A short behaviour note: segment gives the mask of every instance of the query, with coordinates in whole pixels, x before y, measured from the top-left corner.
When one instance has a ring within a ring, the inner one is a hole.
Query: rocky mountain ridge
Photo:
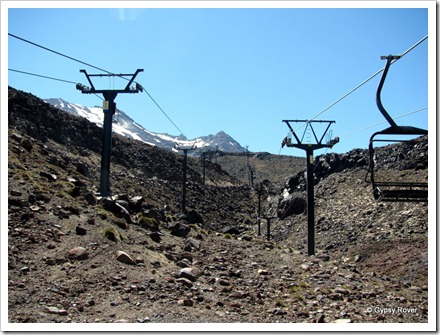
[[[273,218],[268,241],[266,220],[261,216],[259,236],[256,217],[257,193],[223,170],[218,162],[208,160],[204,184],[200,159],[188,158],[187,213],[180,211],[182,158],[174,153],[114,135],[111,163],[111,186],[114,196],[104,199],[96,196],[100,167],[101,130],[94,124],[56,109],[36,97],[10,88],[8,110],[8,322],[16,324],[33,323],[92,323],[105,325],[109,323],[170,323],[193,322],[208,325],[215,322],[283,323],[286,329],[292,329],[298,323],[397,323],[417,323],[423,328],[432,317],[428,304],[428,203],[377,203],[371,197],[371,186],[363,180],[366,170],[360,156],[350,154],[344,168],[329,172],[325,161],[331,168],[338,166],[336,157],[323,158],[322,174],[315,184],[316,256],[307,256],[307,218],[303,212],[290,215],[283,220]],[[281,186],[262,191],[262,212],[268,213],[281,195]],[[293,195],[305,197],[299,178],[292,186]],[[412,175],[416,168],[407,167],[401,174]],[[417,172],[426,173],[427,169],[418,165]],[[302,170],[291,170],[293,178]],[[290,180],[281,175],[274,180]]]
[[[118,109],[115,114],[112,128],[114,132],[128,138],[139,140],[148,144],[169,150],[175,150],[174,147],[177,144],[183,146],[196,146],[199,150],[189,153],[199,155],[204,150],[218,150],[228,152],[245,152],[245,149],[229,135],[223,131],[221,131],[213,135],[202,136],[194,139],[186,139],[183,135],[175,136],[167,134],[156,133],[146,129],[129,117],[125,112]],[[59,98],[44,99],[44,101],[59,109],[66,111],[74,115],[80,116],[85,118],[103,128],[103,110],[101,106],[89,107],[71,103]]]

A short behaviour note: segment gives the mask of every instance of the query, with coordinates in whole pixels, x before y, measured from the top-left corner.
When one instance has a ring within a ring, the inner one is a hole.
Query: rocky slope
[[[266,240],[266,221],[262,220],[260,237],[256,228],[256,193],[213,163],[209,163],[206,184],[202,184],[200,159],[189,159],[187,213],[180,213],[182,157],[142,143],[114,136],[111,171],[113,197],[101,199],[95,195],[99,180],[101,130],[95,125],[57,110],[34,96],[9,88],[8,178],[8,321],[12,323],[46,323],[61,322],[108,323],[119,322],[142,323],[217,322],[284,323],[313,322],[322,323],[345,322],[407,322],[424,323],[428,322],[427,204],[379,203],[373,201],[369,184],[364,183],[365,167],[354,165],[326,175],[316,183],[316,256],[306,256],[306,217],[303,213],[272,221],[271,240]],[[263,193],[263,210],[267,211],[271,204]],[[304,196],[303,189],[294,187],[299,196]]]

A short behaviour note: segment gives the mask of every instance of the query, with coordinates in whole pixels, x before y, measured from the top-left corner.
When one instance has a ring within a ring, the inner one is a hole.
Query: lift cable
[[[385,67],[384,67],[378,71],[365,80],[340,98],[334,102],[317,114],[310,119],[311,120],[315,119],[318,116],[322,114],[338,103],[352,93],[372,79],[379,74],[384,71]],[[398,59],[394,59],[391,63],[392,64],[403,57],[404,56],[428,38],[428,36],[426,36],[423,38],[407,50],[401,54],[400,54]]]
[[[67,83],[76,85],[78,83],[71,81],[57,78],[43,75],[29,72],[19,70],[8,68],[8,71],[24,74],[32,76],[40,77],[46,79],[57,81],[65,82]],[[95,92],[94,94],[95,96],[102,100],[104,99],[98,95]]]
[[[171,118],[168,115],[155,100],[145,88],[144,91],[155,104],[159,109],[173,125],[180,133],[182,135],[186,137],[184,134]]]
[[[375,77],[379,74],[384,71],[385,67],[382,68],[361,83],[347,93],[325,108],[320,112],[314,116],[308,121],[310,121],[314,119],[322,114],[334,106],[341,101],[354,92],[369,81]],[[408,49],[404,52],[399,55],[399,59],[406,55],[407,54],[428,38],[428,36],[426,36],[423,38]],[[391,63],[392,65],[398,59],[394,59]],[[301,125],[297,130],[301,129],[304,125]],[[280,153],[282,148],[281,147],[279,152]],[[290,133],[289,131],[288,134]]]
[[[13,37],[22,41],[43,49],[50,52],[54,53],[58,55],[69,59],[85,65],[106,73],[109,74],[117,76],[123,79],[128,80],[128,79],[120,75],[115,74],[107,70],[98,67],[88,63],[82,61],[76,58],[67,55],[33,42],[13,34],[9,33],[7,34],[12,37]],[[145,92],[155,104],[159,109],[167,118],[180,133],[182,135],[186,137],[182,131],[180,129],[165,112],[160,106],[147,91],[147,90],[144,89]]]
[[[95,66],[77,59],[66,55],[62,53],[58,52],[54,50],[43,46],[39,44],[35,43],[23,38],[10,33],[8,33],[8,35],[15,38],[30,44],[36,46],[45,50],[56,54],[69,59],[88,66],[107,73],[110,74],[112,73],[108,71]]]
[[[22,71],[14,69],[8,68],[8,71],[16,72],[19,73],[34,76],[43,78],[48,79],[64,82],[69,83],[76,85],[76,82],[71,81],[57,78],[46,76],[38,74]]]
[[[374,127],[382,124],[387,123],[387,121],[383,121],[381,122],[364,127],[344,134],[340,135],[340,137],[346,136]],[[392,119],[397,119],[405,117],[409,115],[417,113],[428,109],[428,107],[424,107],[401,115],[395,117]]]

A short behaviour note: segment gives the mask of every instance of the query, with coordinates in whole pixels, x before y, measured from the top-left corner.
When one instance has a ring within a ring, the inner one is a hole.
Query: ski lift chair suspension
[[[380,57],[387,61],[376,94],[376,103],[379,110],[391,126],[375,133],[370,137],[369,148],[369,169],[365,178],[367,182],[371,182],[373,190],[373,195],[375,199],[381,201],[420,202],[427,201],[428,193],[428,184],[423,182],[393,181],[380,181],[376,180],[375,169],[375,154],[373,142],[402,142],[402,140],[389,140],[377,139],[378,136],[382,135],[403,137],[401,135],[419,135],[421,136],[429,134],[427,130],[409,126],[398,126],[382,105],[381,98],[381,92],[391,63],[401,57],[389,55]],[[370,179],[368,181],[368,175],[370,175]]]

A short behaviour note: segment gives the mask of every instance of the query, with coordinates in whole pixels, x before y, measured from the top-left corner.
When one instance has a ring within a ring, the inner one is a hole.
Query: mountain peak
[[[128,116],[125,112],[118,110],[118,116],[113,125],[112,130],[122,136],[134,139],[139,140],[153,146],[157,146],[169,150],[173,150],[175,144],[184,145],[191,145],[195,143],[198,149],[210,147],[217,147],[219,151],[232,152],[245,152],[246,150],[236,141],[229,135],[223,131],[219,131],[217,134],[204,136],[189,140],[182,134],[177,136],[152,132],[144,128]],[[103,114],[102,107],[97,106],[91,107],[82,106],[77,104],[70,103],[60,98],[53,98],[43,100],[57,108],[78,116],[85,117],[85,118],[101,127],[103,126]]]

